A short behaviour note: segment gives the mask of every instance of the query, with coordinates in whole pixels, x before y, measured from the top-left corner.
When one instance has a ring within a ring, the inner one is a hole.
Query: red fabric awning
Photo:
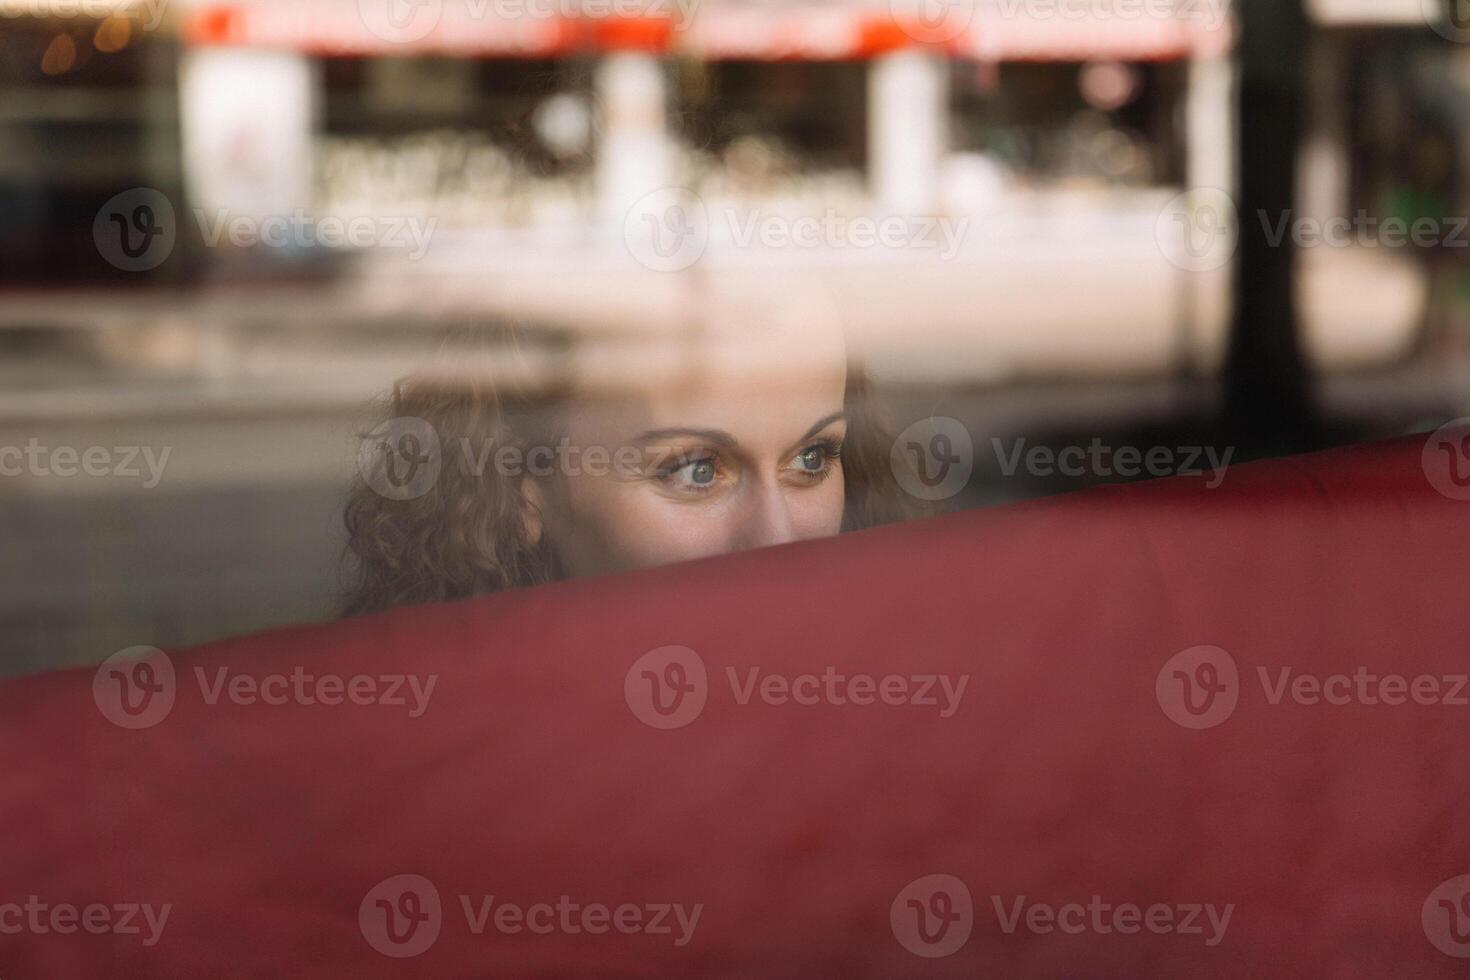
[[[427,54],[466,57],[552,57],[566,54],[634,50],[712,60],[861,60],[902,48],[922,48],[984,61],[1155,61],[1224,56],[1235,38],[1231,22],[1185,17],[1066,16],[1008,12],[1002,5],[982,4],[972,11],[955,4],[946,17],[929,20],[901,11],[818,5],[776,7],[714,3],[692,11],[688,24],[676,10],[643,16],[563,14],[548,1],[514,0],[529,12],[519,16],[498,15],[492,8],[425,0],[428,5],[400,23],[388,20],[377,8],[395,0],[357,4],[216,4],[193,9],[183,19],[182,37],[189,45],[259,47],[298,51],[317,56],[393,56]]]

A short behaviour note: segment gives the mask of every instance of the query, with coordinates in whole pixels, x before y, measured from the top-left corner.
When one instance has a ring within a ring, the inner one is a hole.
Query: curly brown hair
[[[531,535],[524,516],[531,505],[526,492],[527,473],[506,474],[497,467],[475,466],[465,453],[443,453],[442,468],[425,493],[407,500],[380,494],[367,480],[359,476],[346,503],[344,518],[355,579],[346,597],[344,615],[353,616],[400,606],[450,600],[556,580],[563,574],[547,535]],[[555,445],[558,410],[571,397],[566,391],[531,391],[469,375],[458,379],[410,378],[396,384],[386,417],[421,419],[431,425],[443,443],[511,447],[524,454],[533,447]],[[926,506],[903,492],[890,466],[891,437],[872,398],[871,387],[861,370],[850,368],[845,399],[849,425],[843,451],[845,490],[844,532],[924,515]]]

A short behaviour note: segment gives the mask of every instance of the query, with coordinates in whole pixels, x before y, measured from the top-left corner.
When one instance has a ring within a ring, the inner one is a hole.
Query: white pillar
[[[188,51],[180,71],[181,134],[186,192],[192,205],[212,216],[219,212],[261,220],[273,216],[285,216],[311,208],[314,130],[318,104],[318,75],[308,58],[297,53],[252,49],[209,47]]]
[[[1348,214],[1351,166],[1349,157],[1346,84],[1342,46],[1336,37],[1319,37],[1312,53],[1315,57],[1314,69],[1308,76],[1307,130],[1302,147],[1297,194],[1301,216],[1321,221]]]
[[[1185,184],[1188,188],[1216,188],[1233,195],[1236,189],[1234,72],[1229,57],[1211,57],[1190,61],[1188,69],[1185,115],[1186,167]]]
[[[947,60],[918,50],[904,50],[878,57],[870,64],[868,95],[868,141],[871,190],[880,213],[922,214],[931,212],[936,206],[942,158],[946,150],[949,88]]]
[[[672,180],[669,140],[666,131],[667,88],[661,59],[644,53],[619,52],[604,58],[596,69],[595,84],[601,111],[601,132],[597,150],[596,183],[600,211],[606,220],[620,226],[631,206],[647,194],[669,186]]]
[[[1238,191],[1235,94],[1237,82],[1232,60],[1226,55],[1197,57],[1189,63],[1184,107],[1186,166],[1184,181],[1186,189],[1217,189],[1225,192],[1234,200]],[[1222,360],[1229,327],[1228,314],[1231,303],[1230,264],[1221,268],[1177,277],[1181,307],[1177,316],[1176,367],[1199,371],[1213,371]],[[1237,223],[1248,219],[1236,214]]]

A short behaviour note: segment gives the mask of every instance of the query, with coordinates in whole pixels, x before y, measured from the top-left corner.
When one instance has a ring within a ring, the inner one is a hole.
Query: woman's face
[[[836,534],[843,520],[845,495],[841,451],[848,424],[843,413],[847,359],[841,343],[792,343],[776,338],[761,359],[768,366],[774,353],[782,363],[779,371],[752,369],[750,357],[713,357],[695,379],[663,386],[612,406],[582,405],[566,420],[565,439],[578,452],[597,446],[615,463],[609,467],[565,467],[552,478],[538,482],[532,492],[543,526],[568,576],[578,576],[638,568]]]

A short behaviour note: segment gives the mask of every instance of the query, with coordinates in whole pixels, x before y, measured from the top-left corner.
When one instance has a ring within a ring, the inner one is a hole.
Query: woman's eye
[[[715,484],[719,476],[719,468],[717,459],[707,457],[683,462],[665,471],[661,476],[664,481],[678,489],[707,490]]]
[[[712,460],[702,460],[689,463],[681,469],[686,473],[686,481],[694,485],[700,486],[712,484],[716,476],[716,468]]]
[[[808,447],[793,458],[791,468],[800,479],[809,483],[820,482],[834,471],[836,461],[840,458],[841,450],[840,445],[829,445],[819,443]]]
[[[825,448],[813,446],[798,455],[795,460],[798,469],[810,472],[818,472],[825,466],[827,459]]]

